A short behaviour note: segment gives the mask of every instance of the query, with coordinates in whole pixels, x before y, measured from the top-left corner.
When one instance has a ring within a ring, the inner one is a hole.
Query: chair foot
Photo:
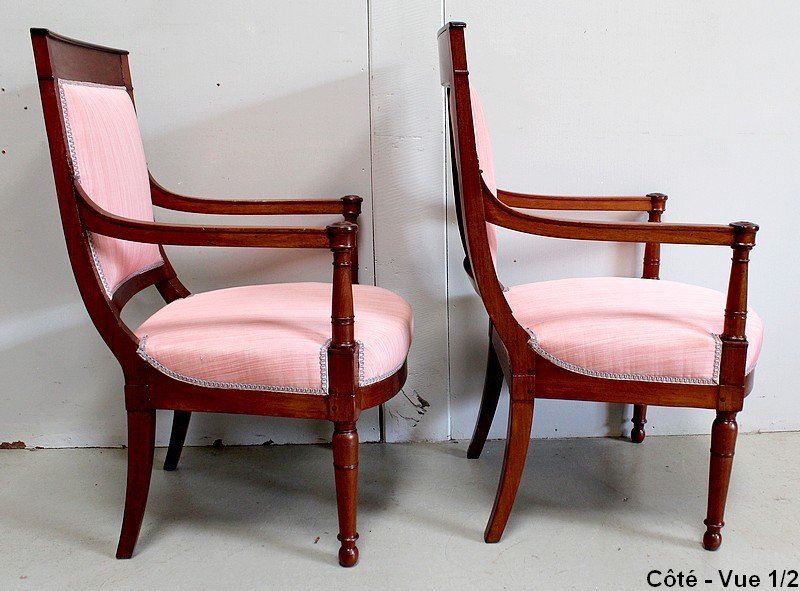
[[[527,400],[514,400],[513,393],[509,413],[509,422],[506,448],[500,481],[491,514],[484,533],[484,539],[486,543],[495,543],[500,540],[510,515],[521,479],[530,443],[530,437],[533,418],[533,399]],[[512,383],[512,388],[517,387]]]
[[[122,527],[116,555],[117,559],[126,559],[132,556],[139,534],[147,502],[153,464],[155,437],[155,410],[146,411],[131,411],[127,412],[128,432],[128,445],[127,478],[125,506]]]
[[[486,441],[496,410],[503,382],[503,375],[500,363],[491,340],[491,333],[490,338],[486,372],[484,385],[480,407],[474,431],[467,453],[468,459],[475,459],[479,458]]]
[[[647,407],[647,405],[642,405],[638,404],[634,406],[634,413],[631,422],[633,423],[633,427],[631,431],[631,441],[634,443],[640,443],[644,441],[646,435],[645,430]]]
[[[708,528],[710,529],[706,531],[703,537],[703,545],[706,550],[711,551],[716,551],[720,546],[722,542],[722,537],[720,531],[710,531],[711,527]]]
[[[356,564],[359,554],[356,544],[358,538],[357,527],[358,469],[358,435],[355,422],[335,422],[332,441],[339,526],[339,533],[337,537],[341,544],[338,555],[340,565],[344,567],[351,567]]]
[[[357,563],[359,556],[359,551],[355,544],[358,538],[358,534],[349,540],[344,540],[338,536],[337,537],[342,543],[338,553],[339,564],[344,567],[352,567]]]
[[[707,529],[703,537],[703,545],[706,550],[713,551],[717,550],[722,542],[721,530],[724,526],[724,514],[731,473],[738,427],[735,412],[720,412],[717,415],[712,428],[707,517],[704,521]]]
[[[181,456],[182,450],[186,437],[191,416],[191,412],[183,411],[174,411],[174,415],[169,445],[163,468],[166,471],[173,471],[176,469]]]

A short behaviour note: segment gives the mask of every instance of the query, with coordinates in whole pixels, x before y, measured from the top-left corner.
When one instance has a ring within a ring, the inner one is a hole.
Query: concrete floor
[[[740,436],[721,550],[712,554],[700,548],[704,514],[708,450],[708,437],[652,437],[639,446],[617,439],[534,440],[525,476],[503,541],[486,546],[480,537],[492,503],[504,442],[490,442],[480,461],[465,459],[466,442],[453,443],[361,446],[360,564],[348,571],[336,565],[336,518],[330,450],[324,446],[188,448],[177,472],[156,471],[137,552],[131,561],[113,559],[123,500],[125,451],[110,449],[0,451],[0,589],[171,589],[488,589],[648,589],[646,578],[650,569],[693,571],[701,580],[699,588],[722,589],[717,569],[766,578],[771,569],[800,569],[799,433]],[[164,449],[158,449],[155,461],[163,459]]]

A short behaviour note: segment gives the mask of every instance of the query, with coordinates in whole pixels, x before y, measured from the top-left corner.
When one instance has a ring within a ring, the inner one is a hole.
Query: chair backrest
[[[470,90],[464,35],[465,23],[450,22],[438,32],[441,82],[446,87],[454,190],[459,227],[466,255],[464,266],[481,298],[492,323],[508,351],[514,371],[521,373],[530,372],[531,354],[527,343],[529,336],[514,318],[496,271],[495,260],[496,238],[495,227],[486,221],[485,204],[492,200],[497,201],[492,150],[483,109],[477,94]]]
[[[31,34],[58,200],[70,259],[80,291],[91,317],[106,341],[119,343],[120,330],[135,343],[136,339],[121,322],[118,312],[131,296],[145,287],[174,279],[174,273],[160,245],[129,242],[90,233],[84,228],[79,211],[76,189],[77,184],[98,207],[119,216],[147,221],[153,221],[150,181],[135,112],[132,87],[126,51],[102,47],[63,37],[43,29],[32,29]]]
[[[496,276],[495,264],[497,241],[495,226],[486,222],[483,205],[484,191],[496,196],[497,191],[492,146],[482,102],[476,91],[470,87],[464,39],[464,23],[451,22],[439,31],[439,50],[441,83],[447,89],[451,158],[457,217],[462,240],[466,255],[464,267],[476,283],[476,288],[482,296],[487,291],[503,290]]]

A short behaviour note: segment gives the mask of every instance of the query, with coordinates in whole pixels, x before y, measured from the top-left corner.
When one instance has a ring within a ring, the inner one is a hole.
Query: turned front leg
[[[332,441],[339,526],[339,533],[337,537],[341,544],[339,551],[339,562],[342,566],[349,567],[354,566],[358,559],[358,549],[355,544],[358,538],[357,527],[358,469],[358,435],[355,422],[335,422]]]
[[[738,430],[735,412],[718,412],[712,428],[711,447],[707,517],[704,522],[707,528],[703,538],[703,544],[705,549],[713,551],[719,548],[722,541],[721,530],[724,525],[724,514]]]

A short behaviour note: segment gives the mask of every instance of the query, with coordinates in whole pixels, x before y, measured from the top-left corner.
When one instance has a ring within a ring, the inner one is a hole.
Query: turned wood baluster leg
[[[148,496],[153,463],[155,436],[155,410],[143,410],[141,411],[128,411],[127,415],[128,429],[128,441],[127,480],[125,506],[122,527],[116,557],[120,559],[131,557],[138,538],[144,514]]]
[[[511,398],[506,447],[501,476],[492,511],[484,533],[484,542],[491,543],[499,541],[505,528],[514,503],[523,472],[530,443],[534,404],[533,395],[533,384],[532,379],[516,379],[510,384]]]
[[[738,430],[735,412],[718,412],[712,428],[707,517],[704,522],[707,528],[703,538],[703,544],[705,549],[713,551],[719,548],[722,541],[721,530],[724,525],[724,514]]]
[[[335,422],[332,442],[334,461],[339,529],[338,539],[341,543],[338,556],[340,565],[347,567],[355,565],[358,559],[358,549],[355,544],[358,538],[357,527],[358,469],[358,436],[355,422]]]
[[[472,439],[467,451],[467,456],[470,460],[479,458],[486,441],[496,410],[503,382],[503,375],[499,360],[491,340],[491,326],[490,333],[487,364],[484,386],[478,415]]]
[[[327,226],[334,260],[332,309],[331,320],[332,336],[328,351],[328,372],[329,376],[328,393],[329,417],[335,423],[332,441],[339,526],[340,549],[338,555],[341,566],[351,567],[356,564],[359,554],[356,544],[357,539],[358,439],[356,424],[360,409],[356,399],[356,390],[358,385],[357,346],[354,335],[354,309],[353,290],[354,254],[356,250],[357,226],[349,222],[341,222]]]
[[[734,228],[733,255],[726,303],[724,329],[721,335],[722,345],[719,382],[720,388],[717,415],[712,427],[707,516],[705,520],[706,531],[703,537],[703,546],[708,550],[717,550],[722,542],[721,530],[724,525],[724,514],[738,430],[736,419],[737,413],[743,406],[747,350],[746,327],[749,253],[754,246],[758,226],[748,222],[737,222],[730,224]]]
[[[642,278],[658,280],[660,271],[660,243],[646,243],[644,251]],[[631,421],[633,425],[631,433],[631,440],[635,443],[641,443],[646,437],[645,429],[647,409],[647,405],[638,404],[634,406],[634,413]],[[652,193],[647,195],[651,201],[651,207],[648,213],[648,222],[660,224],[668,196],[660,193]]]
[[[187,433],[191,417],[191,412],[185,411],[174,411],[173,421],[170,439],[167,453],[165,459],[163,469],[166,471],[174,471],[178,465]]]
[[[646,417],[647,409],[647,405],[642,404],[634,405],[634,412],[631,421],[633,424],[633,428],[630,435],[632,442],[637,443],[644,441],[646,435],[645,428],[647,421]]]

